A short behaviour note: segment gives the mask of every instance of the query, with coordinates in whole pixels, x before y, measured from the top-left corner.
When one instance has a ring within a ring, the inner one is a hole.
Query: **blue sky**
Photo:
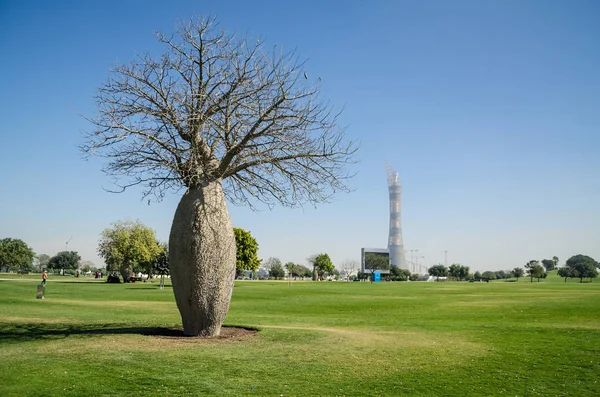
[[[522,266],[529,260],[558,256],[562,261],[579,252],[600,259],[600,92],[600,3],[593,1],[307,1],[302,2],[250,1],[6,1],[0,2],[0,188],[0,237],[22,238],[37,252],[52,255],[66,248],[77,250],[85,260],[102,263],[95,253],[99,233],[116,220],[138,219],[154,229],[165,242],[180,194],[169,195],[163,202],[146,205],[138,189],[121,194],[106,193],[102,188],[111,188],[110,179],[101,173],[101,159],[83,160],[76,146],[82,142],[82,131],[90,127],[80,115],[94,116],[93,96],[115,62],[132,60],[136,53],[163,51],[153,35],[156,30],[172,32],[178,20],[209,13],[217,15],[224,29],[264,39],[266,44],[294,48],[307,60],[306,72],[322,78],[323,95],[344,111],[340,119],[351,137],[362,141],[353,193],[340,195],[330,204],[300,209],[274,208],[253,212],[247,208],[230,206],[233,224],[251,231],[260,244],[260,258],[274,257],[303,264],[310,254],[328,252],[336,264],[345,259],[359,259],[361,247],[386,247],[387,241],[388,208],[385,161],[398,171],[403,184],[403,230],[406,249],[418,249],[422,263],[430,265],[444,261],[444,251],[448,250],[448,264],[457,262],[477,270],[501,270]]]

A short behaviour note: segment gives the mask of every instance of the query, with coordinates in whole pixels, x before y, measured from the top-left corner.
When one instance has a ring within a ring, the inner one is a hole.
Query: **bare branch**
[[[118,191],[139,185],[144,187],[143,196],[154,195],[158,200],[168,191],[197,186],[216,180],[222,180],[225,194],[232,203],[251,205],[256,201],[271,205],[278,203],[289,206],[327,201],[336,191],[348,191],[347,180],[354,176],[346,171],[347,164],[353,162],[358,146],[355,141],[345,141],[344,130],[337,126],[338,116],[327,102],[320,99],[320,87],[307,80],[303,62],[298,61],[295,52],[276,51],[266,52],[261,42],[235,36],[217,29],[216,18],[194,19],[186,23],[181,23],[174,35],[156,34],[166,48],[166,53],[157,59],[145,53],[129,64],[115,66],[109,79],[98,91],[96,98],[98,113],[95,118],[87,118],[95,128],[86,134],[86,142],[80,148],[85,154],[102,156],[108,160],[103,171],[114,177]],[[124,177],[127,183],[116,183]]]

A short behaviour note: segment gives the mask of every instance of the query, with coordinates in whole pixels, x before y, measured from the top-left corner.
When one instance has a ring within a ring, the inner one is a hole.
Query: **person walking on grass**
[[[44,270],[42,274],[42,282],[41,284],[45,286],[46,285],[47,275],[46,271]]]

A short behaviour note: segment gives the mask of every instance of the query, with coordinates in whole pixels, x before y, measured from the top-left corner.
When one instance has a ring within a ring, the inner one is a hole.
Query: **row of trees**
[[[66,271],[74,271],[78,269],[81,263],[81,257],[76,251],[62,251],[51,257],[46,254],[40,254],[36,256],[33,250],[21,239],[9,238],[0,239],[0,271],[5,271],[16,270],[24,272],[29,272],[34,270],[34,264],[37,259],[37,266],[40,271],[46,269],[51,269],[63,272]]]

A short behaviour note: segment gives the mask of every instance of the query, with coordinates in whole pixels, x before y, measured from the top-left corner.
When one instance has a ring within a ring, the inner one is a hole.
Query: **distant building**
[[[408,265],[406,261],[402,234],[401,219],[401,197],[402,189],[398,174],[386,163],[387,176],[389,193],[389,203],[390,213],[389,228],[388,249],[370,248],[361,248],[361,272],[370,272],[375,266],[369,264],[382,260],[387,260],[389,265],[392,265],[402,269],[408,269]],[[382,275],[390,272],[388,271],[381,271]]]
[[[398,174],[390,166],[386,164],[386,168],[388,177],[388,182],[390,209],[390,218],[389,229],[388,248],[390,259],[390,264],[402,269],[408,269],[408,265],[406,262],[404,247],[402,234],[401,219],[401,197],[402,189]]]

